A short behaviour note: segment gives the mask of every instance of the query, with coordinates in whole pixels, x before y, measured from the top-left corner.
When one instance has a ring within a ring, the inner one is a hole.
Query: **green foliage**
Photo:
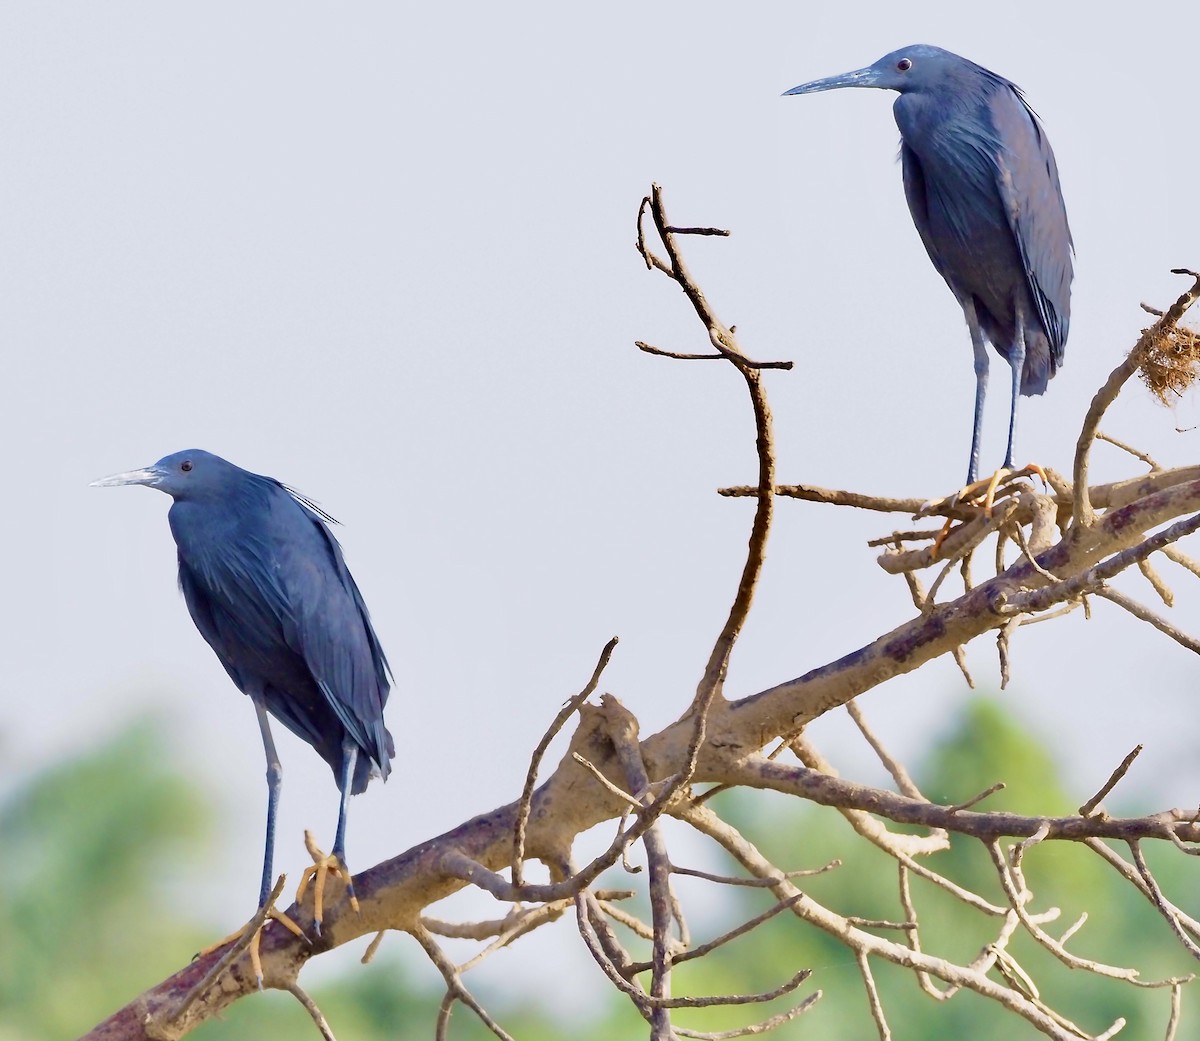
[[[115,1004],[115,995],[135,994],[162,976],[164,946],[172,937],[180,940],[179,950],[197,949],[199,934],[170,907],[162,880],[187,849],[203,848],[211,819],[201,797],[186,779],[171,772],[161,753],[162,743],[153,724],[141,723],[78,760],[57,764],[34,777],[0,807],[0,847],[5,861],[0,893],[0,1031],[24,1038],[75,1037]]]

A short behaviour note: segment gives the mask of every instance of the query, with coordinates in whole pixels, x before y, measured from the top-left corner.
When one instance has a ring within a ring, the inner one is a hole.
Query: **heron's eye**
[[[899,71],[906,72],[912,68],[912,61],[907,58],[903,58],[898,61],[896,66]]]
[[[181,471],[186,472],[190,472],[193,468],[193,463],[190,461],[183,461],[180,465]]]

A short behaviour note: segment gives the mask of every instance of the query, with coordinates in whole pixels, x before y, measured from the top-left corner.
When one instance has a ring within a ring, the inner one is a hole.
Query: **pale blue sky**
[[[928,498],[952,491],[966,467],[973,385],[969,343],[959,308],[927,261],[904,205],[889,94],[866,90],[783,100],[781,91],[918,41],[954,49],[1022,84],[1055,146],[1079,257],[1066,363],[1044,399],[1024,400],[1018,454],[1066,470],[1086,401],[1145,324],[1138,302],[1168,303],[1183,286],[1167,269],[1200,264],[1193,68],[1200,8],[1141,3],[1136,22],[1039,2],[989,5],[619,3],[602,5],[170,4],[10,4],[0,11],[0,330],[8,363],[0,389],[0,451],[8,484],[0,732],[6,786],[47,761],[84,750],[147,708],[166,717],[172,756],[202,771],[231,813],[220,875],[207,877],[213,907],[253,903],[260,861],[263,762],[252,711],[195,632],[176,590],[165,497],[140,490],[97,491],[88,480],[201,446],[299,487],[345,523],[339,534],[397,675],[387,718],[399,751],[394,779],[353,802],[348,853],[361,868],[517,795],[531,749],[562,700],[583,684],[605,639],[623,639],[603,683],[656,731],[686,705],[736,583],[751,507],[717,498],[714,488],[753,479],[752,423],[739,380],[715,364],[684,365],[638,354],[635,338],[690,351],[704,342],[677,289],[643,269],[633,249],[635,208],[653,178],[677,221],[731,227],[732,239],[688,242],[693,271],[752,355],[795,359],[794,372],[769,376],[783,479]],[[1132,778],[1165,805],[1196,801],[1194,658],[1100,603],[1094,613],[1018,633],[1009,702],[1059,749],[1082,799],[1139,739],[1148,749]],[[912,611],[902,581],[880,572],[864,542],[891,525],[814,505],[782,502],[760,599],[729,674],[731,697],[783,681],[875,638]],[[967,692],[948,658],[870,694],[863,706],[900,753],[922,749]],[[280,735],[285,776],[277,867],[297,871],[304,826],[331,838],[338,796],[326,766],[296,739]],[[1164,411],[1134,385],[1104,426],[1174,466],[1197,461],[1196,404]],[[998,375],[985,426],[984,469],[1002,459],[1007,390]],[[826,754],[852,768],[863,760],[841,724],[820,729]],[[1175,571],[1179,625],[1200,631],[1197,592]],[[990,638],[968,653],[981,687],[998,682]],[[1097,479],[1135,472],[1133,462],[1099,448]]]

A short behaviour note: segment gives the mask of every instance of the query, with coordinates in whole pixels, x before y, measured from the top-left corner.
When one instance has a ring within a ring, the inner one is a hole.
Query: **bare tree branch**
[[[1113,370],[1105,384],[1096,394],[1087,412],[1077,444],[1074,465],[1075,504],[1073,514],[1074,526],[1079,529],[1090,527],[1095,519],[1087,482],[1089,452],[1099,424],[1106,410],[1116,398],[1122,387],[1141,365],[1146,352],[1166,331],[1176,326],[1184,314],[1200,296],[1200,276],[1195,276],[1194,282],[1149,329],[1145,330],[1127,357]]]
[[[1088,917],[1083,914],[1056,939],[1044,927],[1060,918],[1057,907],[1036,911],[1022,862],[1049,843],[1073,842],[1081,857],[1099,856],[1168,923],[1182,949],[1200,960],[1200,924],[1171,901],[1149,868],[1141,845],[1157,839],[1176,854],[1200,854],[1200,811],[1171,809],[1137,818],[1112,818],[1096,806],[1129,769],[1133,752],[1076,816],[1030,816],[974,809],[1003,784],[956,804],[931,803],[867,724],[853,698],[948,653],[965,672],[964,646],[995,631],[1006,680],[1012,635],[1020,625],[1056,618],[1098,594],[1194,653],[1200,642],[1108,585],[1121,572],[1136,565],[1169,608],[1173,594],[1149,562],[1159,552],[1199,578],[1200,566],[1176,544],[1200,527],[1200,466],[1163,470],[1145,454],[1098,433],[1098,423],[1157,331],[1173,327],[1200,293],[1200,277],[1142,337],[1094,399],[1077,444],[1073,481],[1047,470],[1048,492],[1016,479],[1005,484],[991,513],[970,503],[895,498],[777,483],[774,437],[762,371],[792,364],[751,359],[713,309],[683,260],[680,238],[726,234],[711,227],[672,225],[655,184],[637,211],[637,249],[648,270],[663,273],[684,292],[713,354],[681,354],[637,343],[646,352],[682,360],[724,360],[745,384],[755,427],[756,483],[720,492],[756,498],[744,565],[729,610],[700,673],[694,694],[674,724],[643,738],[635,715],[610,694],[590,704],[617,641],[607,643],[586,686],[561,709],[534,749],[521,795],[354,877],[360,908],[341,900],[325,910],[322,934],[312,937],[313,914],[300,895],[284,916],[265,908],[233,947],[208,951],[94,1028],[88,1039],[177,1039],[261,986],[287,990],[300,1000],[326,1038],[333,1034],[297,981],[309,959],[365,935],[394,930],[412,934],[447,984],[434,1030],[444,1038],[454,1005],[465,1003],[498,1038],[508,1036],[465,987],[462,976],[487,957],[574,907],[578,933],[606,982],[632,1003],[656,1040],[761,1035],[811,1009],[820,991],[780,1014],[732,1031],[704,1032],[674,1025],[672,1010],[765,1002],[796,990],[810,975],[807,967],[786,966],[787,981],[762,994],[672,995],[672,967],[705,957],[784,911],[798,924],[832,937],[855,959],[878,1034],[891,1037],[886,1010],[872,974],[873,958],[913,972],[921,990],[939,1002],[970,989],[1055,1040],[1090,1036],[1040,997],[1036,980],[1009,947],[1022,931],[1066,966],[1138,986],[1171,989],[1170,1039],[1178,1027],[1184,978],[1142,981],[1137,970],[1079,956],[1066,948]],[[890,513],[938,515],[947,528],[896,532],[874,541],[884,570],[905,576],[913,616],[863,646],[748,696],[730,698],[725,690],[731,660],[761,576],[777,496]],[[889,918],[837,913],[796,888],[791,880],[807,872],[774,865],[707,801],[726,786],[783,793],[801,803],[835,808],[862,841],[896,862],[899,910]],[[693,949],[674,875],[771,890],[777,902]],[[964,915],[985,915],[989,942],[966,965],[924,949],[913,875],[952,895]],[[839,777],[804,728],[843,704],[898,791],[862,785]],[[955,882],[921,861],[953,843],[981,843],[991,856],[1002,904]],[[664,816],[683,821],[740,865],[748,879],[675,867],[668,854]],[[649,923],[611,902],[629,894],[593,888],[605,871],[620,867],[638,841],[646,852]],[[426,908],[470,884],[513,906],[501,919],[448,923],[425,915]],[[1090,489],[1086,484],[1090,445],[1103,437],[1150,466],[1151,472]],[[609,847],[578,870],[573,865],[577,836],[606,821],[620,822]],[[536,781],[549,743],[575,717],[567,754],[539,787]],[[435,933],[484,943],[463,965],[455,966],[434,940]],[[522,866],[533,859],[550,866],[549,883],[526,883]],[[941,568],[927,590],[915,570],[936,564]],[[1125,841],[1133,863],[1116,854],[1104,840]],[[972,573],[994,559],[994,574],[976,582]],[[1111,1037],[1125,1021],[1119,1019],[1095,1037]],[[896,830],[891,825],[920,826],[920,835]],[[790,750],[803,765],[779,761]],[[618,937],[611,920],[630,929]]]

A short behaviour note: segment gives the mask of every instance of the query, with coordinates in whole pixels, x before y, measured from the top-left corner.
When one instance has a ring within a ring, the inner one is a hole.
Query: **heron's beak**
[[[874,87],[878,85],[879,70],[873,67],[868,67],[814,81],[797,86],[785,92],[783,96],[813,93],[835,89],[851,87]]]
[[[90,482],[89,487],[112,487],[130,485],[144,485],[153,487],[160,483],[165,476],[163,472],[153,467],[149,467],[111,475]]]

